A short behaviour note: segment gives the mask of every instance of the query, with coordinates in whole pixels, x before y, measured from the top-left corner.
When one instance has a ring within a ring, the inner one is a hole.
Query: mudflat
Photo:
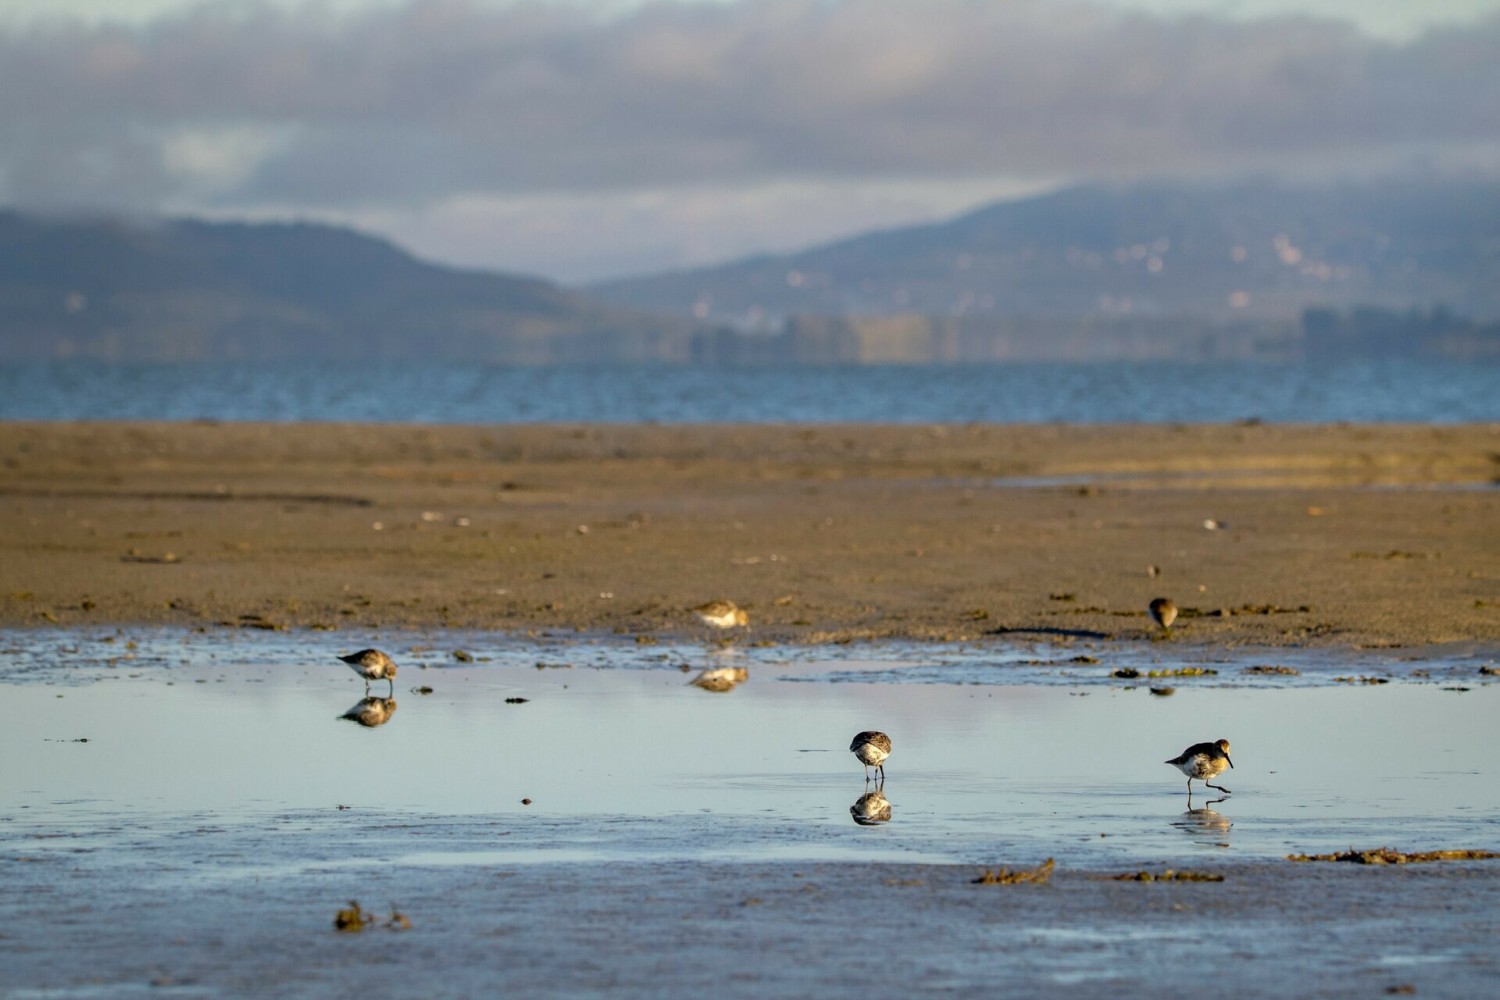
[[[256,877],[212,877],[205,886],[163,866],[100,863],[102,852],[69,865],[40,853],[13,867],[0,910],[16,940],[5,957],[18,996],[141,993],[165,988],[186,995],[460,997],[498,991],[510,996],[865,996],[874,977],[909,995],[991,995],[998,982],[1024,996],[1199,996],[1205,979],[1232,996],[1481,996],[1492,990],[1497,970],[1491,954],[1500,884],[1480,863],[1388,867],[1202,862],[1218,883],[1118,881],[1133,871],[1061,871],[1044,885],[975,885],[979,867],[868,863],[729,865],[701,862],[534,865],[362,865],[259,862]],[[262,859],[277,837],[247,843],[234,831],[171,838],[175,867],[243,848]],[[90,919],[46,920],[44,934],[24,900],[57,890],[87,894],[87,912],[110,917],[104,932]],[[333,921],[353,890],[371,923],[359,934],[336,932]],[[151,905],[169,893],[174,905]]]
[[[718,598],[747,609],[752,630],[735,641],[809,644],[867,639],[968,640],[992,636],[1145,639],[1160,632],[1146,612],[1153,597],[1171,597],[1179,608],[1175,641],[1224,644],[1390,646],[1496,640],[1500,626],[1500,426],[1195,425],[1189,426],[555,426],[287,425],[206,423],[0,423],[0,626],[168,624],[340,629],[457,627],[520,631],[576,630],[648,637],[703,634],[689,607]]]

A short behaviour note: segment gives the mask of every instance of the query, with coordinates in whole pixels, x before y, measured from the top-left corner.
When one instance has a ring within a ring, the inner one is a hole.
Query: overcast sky
[[[1083,180],[1269,174],[1313,178],[1419,171],[1500,172],[1500,0],[712,0],[671,3],[571,0],[351,0],[183,3],[178,0],[6,0],[0,15],[0,202],[24,208],[121,210],[241,218],[309,218],[350,224],[442,261],[578,281],[789,249],[874,227],[947,216],[979,204]]]

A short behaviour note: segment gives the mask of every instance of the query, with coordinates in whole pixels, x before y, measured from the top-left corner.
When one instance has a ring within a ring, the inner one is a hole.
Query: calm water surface
[[[1276,422],[1468,422],[1500,420],[1500,366],[1449,362],[1353,362],[1332,366],[1251,363],[1191,364],[1149,363],[983,365],[911,367],[841,366],[749,369],[646,366],[524,368],[443,364],[377,365],[194,364],[150,365],[73,362],[0,365],[0,420],[160,420],[351,421],[481,424],[548,422],[761,423],[826,422],[982,422],[1015,423],[1219,422],[1255,418]]]
[[[1159,650],[1104,652],[1100,665],[1066,666],[1076,651],[991,646],[939,653],[811,650],[712,654],[690,647],[645,652],[614,643],[538,646],[495,637],[465,637],[478,663],[456,664],[447,647],[400,648],[395,714],[375,729],[339,718],[365,695],[362,682],[332,657],[348,647],[331,636],[220,638],[167,632],[115,640],[6,633],[0,669],[0,839],[21,850],[32,836],[157,826],[248,825],[334,815],[344,805],[354,822],[422,826],[484,818],[489,832],[459,845],[388,836],[391,861],[429,864],[618,859],[872,859],[981,862],[1002,854],[1082,863],[1227,854],[1247,859],[1364,846],[1495,848],[1500,822],[1500,685],[1482,683],[1475,660],[1308,660],[1297,677],[1245,673],[1263,659],[1219,660],[1215,676],[1177,680],[1169,698],[1109,677],[1112,664],[1200,665]],[[849,812],[867,788],[847,740],[864,728],[884,728],[896,742],[884,790],[893,818],[877,827],[855,825]],[[1183,777],[1162,762],[1191,742],[1231,738],[1237,767],[1220,778],[1234,794],[1186,799]],[[745,665],[750,678],[727,693],[711,693],[685,683],[699,668],[726,664]],[[1350,675],[1393,677],[1379,686],[1336,681]]]

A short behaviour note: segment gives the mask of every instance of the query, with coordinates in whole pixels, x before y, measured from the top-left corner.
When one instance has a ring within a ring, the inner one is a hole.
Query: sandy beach
[[[1181,608],[1176,641],[1224,644],[1390,646],[1493,640],[1500,631],[1500,426],[525,426],[186,424],[0,424],[0,498],[9,528],[0,535],[0,625],[148,623],[337,629],[449,626],[521,631],[572,629],[649,637],[690,634],[702,628],[685,609],[710,599],[729,598],[749,610],[753,631],[741,641],[809,644],[879,638],[963,640],[1002,635],[1143,639],[1155,633],[1145,606],[1167,595]]]

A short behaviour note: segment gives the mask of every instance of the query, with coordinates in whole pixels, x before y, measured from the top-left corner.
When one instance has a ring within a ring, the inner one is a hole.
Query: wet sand
[[[754,631],[742,641],[811,644],[866,639],[971,640],[995,637],[1145,640],[1156,632],[1145,611],[1151,598],[1170,595],[1182,609],[1175,635],[1183,643],[1375,647],[1494,641],[1500,626],[1500,426],[1110,426],[770,427],[273,425],[269,424],[1,424],[0,626],[154,623],[341,630],[462,627],[518,632],[573,630],[650,638],[701,635],[687,607],[722,597],[748,608]]]
[[[54,849],[11,865],[0,904],[6,971],[16,997],[152,995],[402,996],[867,996],[874,990],[901,995],[1150,996],[1379,996],[1403,991],[1425,997],[1491,996],[1500,973],[1494,950],[1500,883],[1480,862],[1373,868],[1347,864],[1202,865],[1222,883],[1115,882],[1111,872],[1058,871],[1046,885],[979,885],[975,867],[883,864],[723,865],[713,863],[376,867],[324,849],[324,863],[288,871],[279,866],[283,851],[307,846],[301,825],[332,835],[333,823],[278,823],[279,844],[208,826],[199,836],[141,837],[133,863],[94,856],[65,860]],[[332,921],[351,896],[384,922],[394,906],[412,926],[339,934]],[[69,892],[68,915],[38,934],[25,898],[51,898]],[[193,869],[226,864],[256,864],[256,877],[216,878]],[[493,832],[448,828],[449,836]],[[995,859],[1030,865],[1039,859]]]

